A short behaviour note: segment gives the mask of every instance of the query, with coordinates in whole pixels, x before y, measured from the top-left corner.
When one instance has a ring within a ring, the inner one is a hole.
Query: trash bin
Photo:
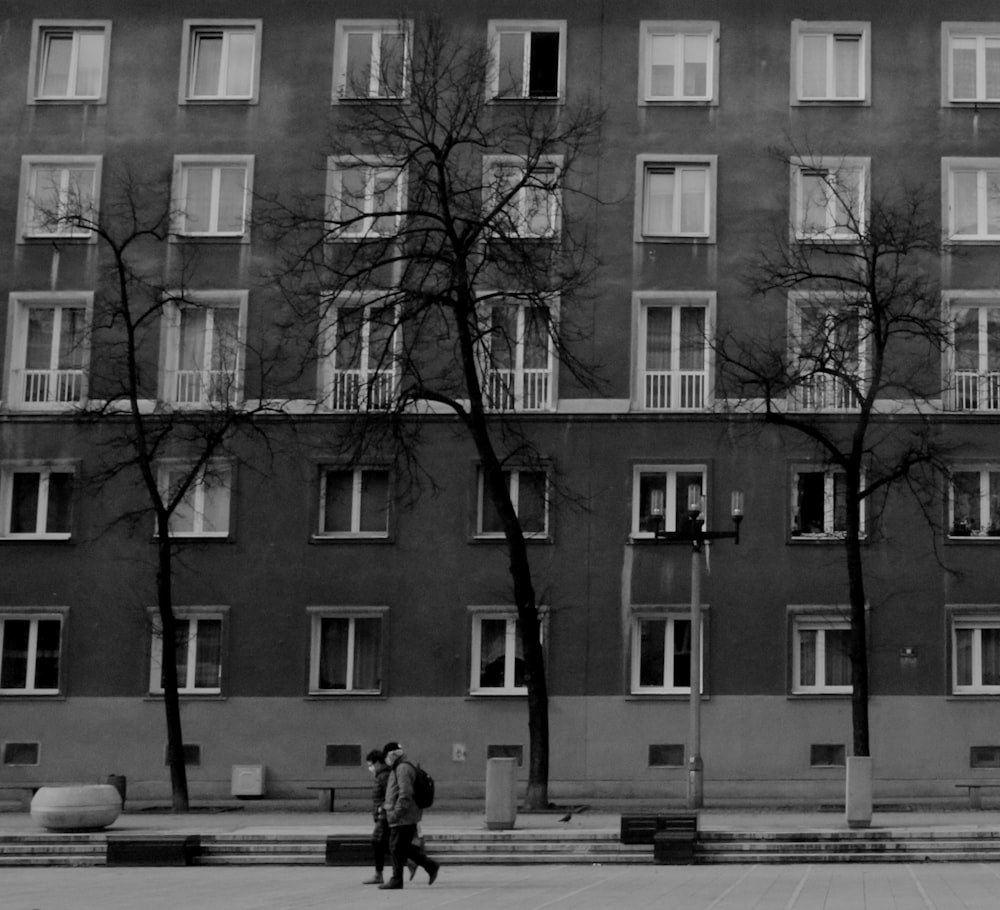
[[[491,830],[512,829],[515,823],[517,806],[516,799],[516,774],[517,762],[515,758],[498,757],[487,759],[486,780],[486,827]]]
[[[127,781],[125,775],[116,774],[112,774],[107,776],[105,783],[114,787],[118,792],[121,798],[122,806],[123,811],[126,798]]]

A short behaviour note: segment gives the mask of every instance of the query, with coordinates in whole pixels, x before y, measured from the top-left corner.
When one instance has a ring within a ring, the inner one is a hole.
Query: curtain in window
[[[353,619],[355,629],[354,656],[354,671],[353,688],[360,690],[380,690],[379,670],[380,664],[380,619],[376,617],[358,618]]]
[[[982,645],[982,686],[995,686],[1000,685],[1000,629],[992,628],[983,628],[980,633]]]
[[[826,80],[828,47],[826,35],[818,34],[810,35],[806,34],[801,36],[802,93],[804,97],[827,97],[827,89]]]
[[[690,620],[674,620],[673,669],[673,676],[672,683],[674,687],[687,687],[691,685],[691,657],[692,651],[691,624]]]
[[[677,35],[651,35],[649,41],[650,69],[650,94],[657,97],[673,97],[675,93],[675,48],[677,40]]]
[[[955,369],[962,371],[979,372],[979,350],[980,340],[979,323],[980,309],[975,307],[957,309],[953,312],[954,326],[954,347]],[[1000,347],[997,354],[1000,356]],[[994,319],[993,326],[997,324]]]
[[[529,39],[529,35],[523,32],[504,32],[499,35],[497,64],[498,68],[498,95],[505,97],[522,97],[524,93],[524,72],[525,42]]]
[[[683,307],[680,311],[680,369],[694,371],[705,369],[705,350],[706,344],[705,309],[701,307]]]
[[[544,533],[546,526],[546,473],[541,471],[519,471],[518,476],[518,489],[517,512],[520,523],[525,533]]]
[[[834,59],[836,90],[835,95],[839,98],[856,98],[860,96],[860,81],[861,43],[860,36],[852,35],[834,35]]]
[[[514,673],[513,686],[521,688],[525,686],[525,670],[526,666],[523,651],[523,647],[520,630],[520,624],[518,620],[514,620],[514,654],[513,667]]]
[[[675,170],[671,168],[646,171],[645,210],[646,232],[653,234],[671,234],[677,230],[674,224],[674,198],[676,190]]]
[[[347,673],[347,662],[349,635],[349,620],[342,618],[323,618],[321,622],[320,642],[319,675],[318,688],[323,689],[346,690],[348,686]]]
[[[43,96],[66,96],[70,94],[71,61],[74,37],[70,31],[66,33],[49,34],[45,42],[45,58],[43,63],[39,91]],[[87,93],[78,90],[78,95]]]
[[[406,34],[398,32],[381,32],[380,37],[379,48],[380,52],[378,88],[378,97],[401,97],[404,92]]]
[[[684,97],[701,97],[707,95],[707,72],[709,48],[709,37],[705,35],[687,35],[683,37],[684,55]]]
[[[25,472],[19,471],[11,474],[11,498],[10,529],[11,533],[34,533],[38,531],[38,506],[41,484],[41,474],[34,472]]]
[[[59,340],[58,359],[58,369],[81,369],[83,365],[84,348],[86,327],[85,320],[85,309],[76,307],[62,307],[61,312],[61,328]]]
[[[955,235],[973,235],[979,233],[978,202],[978,173],[974,171],[954,171],[951,176],[952,204],[952,230]]]
[[[239,331],[239,311],[234,307],[216,307],[212,308],[211,369],[222,372],[234,378],[237,370]]]
[[[816,685],[817,647],[818,631],[813,629],[800,629],[799,634],[799,676],[798,685],[805,687],[812,687]]]
[[[1000,38],[985,38],[985,66],[986,88],[986,100],[995,100],[1000,98]]]
[[[388,498],[389,492],[389,475],[387,471],[377,470],[366,470],[361,472],[361,502],[360,531],[364,532],[383,533],[387,531]]]
[[[249,30],[242,32],[229,32],[228,37],[228,57],[224,91],[226,95],[243,96],[248,96],[252,94],[253,79],[253,65],[255,49],[255,34]]]
[[[49,370],[52,366],[53,342],[55,327],[55,309],[50,307],[29,307],[27,311],[27,339],[25,353],[25,367],[30,370]]]
[[[195,688],[219,688],[221,684],[221,660],[222,626],[221,620],[202,619],[197,621],[196,643]]]
[[[707,168],[691,168],[683,171],[681,175],[682,179],[681,211],[680,216],[680,232],[685,233],[704,233],[707,229],[705,221],[705,204],[707,192]]]
[[[513,305],[496,305],[491,307],[490,316],[490,367],[495,370],[512,370],[516,365],[517,327],[518,307]]]
[[[77,37],[77,48],[78,52],[75,96],[95,97],[100,94],[104,54],[104,33],[92,32],[78,32]]]
[[[505,687],[506,671],[506,645],[507,623],[506,619],[489,619],[485,618],[480,620],[480,663],[479,684],[480,688],[501,688]]]
[[[228,530],[230,503],[230,474],[228,469],[218,468],[214,469],[210,466],[204,475],[202,483],[204,508],[203,519],[203,531],[208,532],[224,532]]]
[[[987,219],[986,232],[990,235],[1000,234],[1000,171],[990,170],[985,173],[986,185]]]
[[[2,622],[3,648],[0,665],[0,688],[9,689],[22,689],[28,686],[27,674],[30,621],[9,619]]]
[[[639,477],[639,532],[651,532],[658,529],[673,530],[677,529],[667,527],[669,520],[666,514],[666,495],[667,479],[664,473],[642,472]]]
[[[217,223],[214,230],[224,233],[241,233],[244,229],[244,211],[247,177],[246,168],[242,166],[227,167],[219,167],[219,191]]]
[[[953,531],[977,531],[980,527],[980,474],[977,470],[967,472],[955,472],[952,477],[953,514],[954,524]]]
[[[833,487],[833,532],[838,533],[845,533],[847,529],[847,488],[845,475],[840,473],[834,473],[832,477]]]
[[[362,367],[361,361],[363,352],[365,324],[365,307],[342,307],[337,310],[336,319],[335,365],[337,370],[356,370]]]
[[[549,311],[548,307],[524,306],[524,343],[523,364],[525,369],[547,369],[548,365],[550,337],[549,332]]]
[[[824,633],[825,645],[825,686],[851,686],[851,672],[849,650],[850,633],[848,629],[826,629]]]
[[[49,533],[69,533],[71,529],[70,525],[73,484],[74,478],[72,473],[53,471],[48,474],[48,494],[46,506],[46,524],[44,530]]]
[[[349,98],[359,98],[368,97],[370,91],[371,73],[373,54],[374,34],[369,32],[350,32],[347,37],[346,71],[345,76],[344,95]]]
[[[347,532],[352,530],[353,471],[331,470],[326,472],[324,477],[322,530],[324,533]]]
[[[222,93],[220,78],[223,47],[223,34],[200,34],[196,36],[194,72],[192,94],[199,96],[210,96]]]
[[[650,371],[664,372],[671,370],[671,339],[673,308],[669,307],[648,307],[646,311],[646,369]]]
[[[178,352],[178,369],[182,371],[199,371],[205,368],[204,360],[206,335],[208,330],[208,309],[203,307],[185,307],[180,310],[180,338]]]
[[[639,620],[639,687],[654,687],[658,688],[664,686],[665,658],[666,620]]]
[[[960,686],[969,686],[973,684],[972,673],[972,661],[974,630],[969,628],[955,629],[955,636],[956,684]]]
[[[953,96],[956,100],[975,99],[977,92],[976,65],[977,55],[975,38],[952,38],[952,86]]]

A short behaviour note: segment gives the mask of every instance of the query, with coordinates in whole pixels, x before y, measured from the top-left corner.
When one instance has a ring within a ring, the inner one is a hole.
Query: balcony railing
[[[395,377],[393,371],[351,370],[340,370],[333,373],[326,405],[334,411],[382,410],[389,408],[393,400],[395,388]]]
[[[651,410],[696,410],[705,408],[706,392],[706,372],[701,371],[647,371],[645,375],[643,408]]]
[[[486,390],[487,405],[494,410],[542,411],[550,408],[550,389],[551,371],[546,369],[501,370],[489,370],[486,379]]]
[[[239,392],[237,378],[233,371],[226,370],[178,370],[175,375],[173,402],[177,404],[190,405],[235,405]]]
[[[954,410],[1000,411],[1000,372],[955,371],[953,375],[954,387]]]
[[[26,369],[22,371],[21,401],[26,404],[66,404],[79,402],[83,399],[85,375],[83,369],[62,369],[48,370]]]
[[[793,404],[797,410],[856,410],[860,405],[860,399],[855,390],[857,380],[849,382],[844,377],[821,374],[813,374],[803,379],[793,392]]]

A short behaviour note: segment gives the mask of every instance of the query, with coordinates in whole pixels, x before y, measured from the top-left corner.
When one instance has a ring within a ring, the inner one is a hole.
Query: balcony
[[[955,371],[953,375],[953,395],[954,409],[960,411],[1000,411],[1000,372]]]
[[[699,410],[705,408],[706,398],[707,373],[703,370],[697,371],[647,371],[644,375],[644,389],[643,408],[649,410]]]
[[[550,369],[541,368],[537,369],[507,370],[490,370],[486,377],[486,399],[488,407],[494,410],[516,411],[542,411],[549,410],[551,406],[550,399],[551,373]]]
[[[817,373],[802,378],[792,392],[791,405],[795,410],[824,411],[848,411],[857,410],[860,406],[860,399],[855,390],[858,380],[847,381],[844,377]]]
[[[174,376],[172,403],[180,405],[209,407],[214,406],[234,406],[239,396],[239,388],[237,378],[233,371],[225,370],[177,370]]]
[[[25,405],[60,405],[79,403],[84,399],[85,373],[82,369],[25,369],[15,372],[15,387],[20,389],[19,401]]]
[[[349,370],[333,371],[329,391],[324,403],[328,408],[335,411],[385,410],[390,407],[394,397],[395,387],[395,377],[393,371]]]

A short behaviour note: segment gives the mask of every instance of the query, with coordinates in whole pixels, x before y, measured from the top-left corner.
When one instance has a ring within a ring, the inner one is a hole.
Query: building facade
[[[923,500],[895,493],[872,517],[867,552],[875,796],[953,796],[953,779],[1000,766],[1000,493],[997,245],[1000,228],[1000,16],[987,0],[844,2],[831,7],[811,0],[608,0],[441,4],[413,1],[402,20],[435,8],[461,32],[492,40],[512,82],[496,89],[560,103],[591,96],[607,111],[598,141],[582,172],[598,207],[590,231],[602,266],[584,314],[586,358],[599,366],[601,393],[585,388],[551,359],[511,365],[524,427],[549,468],[510,472],[546,617],[554,795],[678,797],[684,792],[690,648],[688,559],[685,548],[654,546],[652,515],[680,516],[687,485],[707,494],[709,527],[726,527],[730,489],[746,492],[741,545],[713,544],[703,583],[703,748],[706,799],[814,799],[839,794],[851,741],[850,678],[846,674],[846,583],[836,476],[808,443],[724,407],[713,338],[794,322],[788,294],[750,295],[744,268],[775,229],[836,233],[843,221],[825,187],[842,186],[859,207],[897,182],[922,186],[946,243],[925,265],[938,280],[952,334],[931,373],[940,379],[930,423],[947,444],[952,474]],[[56,782],[125,773],[132,794],[158,796],[169,789],[155,622],[155,540],[149,515],[123,521],[138,496],[126,473],[100,483],[104,426],[80,422],[79,409],[102,396],[90,383],[101,340],[91,321],[106,278],[107,250],[85,230],[52,221],[69,204],[99,208],[124,170],[188,202],[169,229],[199,248],[199,311],[164,312],[151,360],[151,407],[211,404],[252,371],[228,345],[252,345],[274,300],[257,276],[270,253],[251,225],[259,190],[323,195],[331,180],[326,149],[359,61],[392,60],[406,40],[397,3],[241,0],[140,10],[125,2],[36,1],[4,13],[0,57],[0,735],[3,782]],[[190,494],[173,527],[189,543],[180,554],[173,597],[188,631],[179,664],[192,795],[228,794],[233,765],[265,765],[270,795],[303,795],[309,782],[355,779],[367,749],[395,737],[434,771],[442,795],[481,794],[488,755],[527,755],[527,721],[505,547],[480,486],[474,449],[445,416],[430,422],[421,457],[436,487],[398,498],[382,466],[345,466],[323,452],[323,438],[359,401],[336,364],[302,391],[317,404],[295,418],[310,444],[220,469]],[[852,404],[825,388],[809,406],[849,420]],[[377,173],[351,191],[362,199],[386,193]],[[179,245],[155,247],[166,273]]]

